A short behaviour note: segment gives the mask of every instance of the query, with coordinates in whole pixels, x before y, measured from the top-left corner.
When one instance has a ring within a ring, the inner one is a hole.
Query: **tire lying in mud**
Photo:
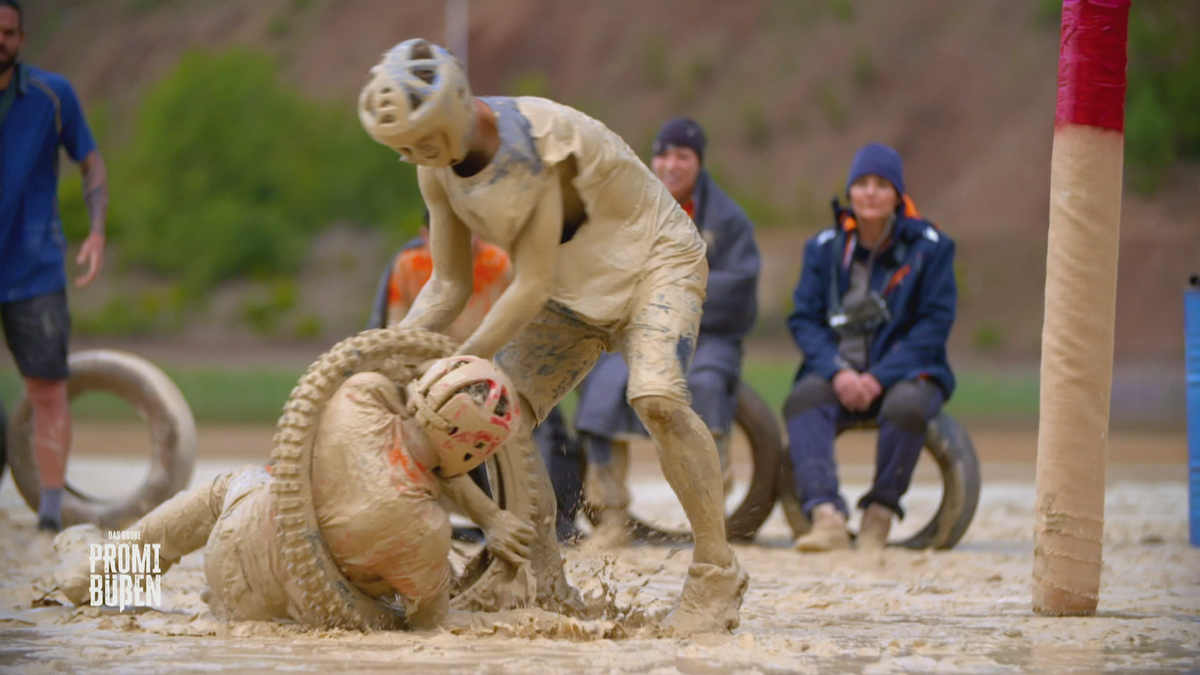
[[[116,500],[103,500],[87,496],[67,482],[62,508],[63,526],[90,523],[104,529],[119,529],[135,521],[186,487],[191,480],[197,449],[197,431],[192,413],[183,395],[166,374],[149,362],[132,354],[109,350],[87,350],[69,355],[68,397],[72,399],[86,392],[106,392],[117,396],[135,408],[148,425],[151,441],[151,469],[146,479],[131,496]],[[26,502],[36,511],[40,501],[40,486],[32,444],[32,406],[27,398],[22,397],[14,407],[8,430],[8,456],[14,481]]]
[[[751,541],[768,517],[777,501],[778,476],[784,453],[779,425],[772,410],[754,390],[744,383],[739,382],[736,392],[735,425],[741,429],[748,439],[752,457],[753,472],[749,488],[744,498],[726,517],[725,528],[729,541]],[[656,526],[630,514],[631,535],[636,539],[652,542],[691,542],[692,532],[669,530]],[[593,525],[598,524],[596,510],[588,508],[587,514]]]
[[[941,413],[930,421],[926,435],[925,449],[937,463],[942,477],[943,495],[936,514],[921,530],[907,539],[888,544],[911,549],[951,549],[960,541],[969,527],[977,507],[981,489],[980,469],[977,454],[971,439],[963,427],[949,415]],[[784,514],[796,538],[811,530],[811,523],[802,510],[803,497],[797,495],[790,456],[784,453],[783,470],[780,474],[779,495]],[[839,428],[838,434],[851,429],[873,429],[877,424],[867,423]]]
[[[305,624],[330,628],[391,630],[405,628],[404,610],[367,597],[343,576],[321,536],[312,499],[312,445],[320,412],[344,381],[356,373],[375,371],[402,385],[419,375],[418,366],[429,360],[450,356],[458,346],[448,336],[424,331],[391,328],[369,330],[340,342],[313,363],[292,392],[279,421],[273,444],[271,494],[275,530],[284,564],[290,575],[288,583],[294,617]],[[473,609],[494,604],[498,589],[510,587],[515,576],[522,573],[503,560],[491,557],[485,550],[469,563],[453,585],[451,606],[455,609]],[[531,458],[506,448],[492,456],[488,465],[493,493],[500,506],[524,520],[532,520],[535,504],[527,477],[532,475]]]

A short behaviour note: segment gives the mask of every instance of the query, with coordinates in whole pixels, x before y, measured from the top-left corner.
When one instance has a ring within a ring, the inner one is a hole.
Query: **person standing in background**
[[[40,483],[38,530],[56,532],[62,529],[62,503],[71,432],[67,387],[70,320],[66,293],[65,242],[57,199],[60,146],[82,169],[85,200],[90,218],[90,231],[75,262],[88,268],[75,282],[79,289],[91,283],[102,269],[108,196],[106,169],[75,93],[65,78],[18,61],[25,36],[22,6],[15,0],[0,0],[0,238],[0,321],[9,348],[21,374],[32,407],[34,452]]]

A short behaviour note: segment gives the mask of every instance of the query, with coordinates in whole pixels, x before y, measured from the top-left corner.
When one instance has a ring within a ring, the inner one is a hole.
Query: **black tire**
[[[777,498],[778,475],[784,453],[779,423],[771,409],[755,391],[743,382],[739,382],[736,392],[735,425],[741,428],[749,442],[752,456],[753,472],[749,489],[744,499],[727,515],[725,524],[727,537],[730,541],[751,541],[770,515]],[[691,531],[669,530],[655,526],[630,514],[631,535],[636,539],[655,543],[692,542]],[[595,525],[597,514],[594,509],[586,508],[589,519]]]
[[[943,550],[953,548],[965,534],[975,514],[981,490],[981,478],[978,457],[972,441],[964,428],[948,414],[940,413],[929,424],[926,436],[925,449],[938,464],[943,483],[943,496],[936,514],[920,531],[905,540],[888,544],[913,549],[934,549]],[[808,532],[812,525],[801,509],[802,500],[796,493],[791,458],[785,454],[779,485],[780,503],[796,538]],[[848,428],[874,428],[873,423]],[[839,435],[847,429],[838,429]]]
[[[90,523],[104,529],[119,529],[135,521],[186,487],[191,480],[197,448],[197,432],[191,411],[181,392],[168,376],[150,362],[134,355],[112,350],[87,350],[69,355],[68,397],[72,399],[85,392],[101,391],[113,394],[132,405],[148,423],[152,448],[152,469],[143,484],[129,497],[113,501],[96,499],[83,494],[67,483],[62,508],[63,526]],[[36,511],[40,501],[40,486],[32,449],[32,408],[27,398],[22,397],[14,408],[7,436],[13,479],[26,502]]]
[[[290,571],[291,612],[297,620],[312,626],[386,630],[405,627],[403,608],[382,604],[364,595],[342,575],[321,536],[312,500],[312,443],[319,413],[341,384],[357,372],[378,371],[398,383],[406,383],[418,374],[417,366],[428,360],[449,356],[457,347],[449,337],[431,332],[395,329],[369,330],[340,342],[309,367],[285,405],[273,443],[271,492],[276,534],[285,568]],[[456,580],[452,592],[452,609],[471,610],[496,604],[496,597],[521,571],[502,560],[492,558],[485,548]],[[529,483],[534,470],[530,462],[535,459],[506,448],[488,460],[489,478],[500,506],[532,522],[537,504]]]

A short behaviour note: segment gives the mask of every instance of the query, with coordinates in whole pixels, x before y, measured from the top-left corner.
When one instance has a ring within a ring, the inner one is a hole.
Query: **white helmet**
[[[444,48],[421,39],[413,39],[400,43],[385,53],[381,62],[370,70],[368,81],[360,95],[358,108],[361,123],[374,140],[396,150],[409,162],[429,166],[442,167],[461,161],[467,154],[475,123],[475,105],[466,76],[459,61]]]
[[[520,408],[515,389],[507,375],[489,360],[471,356],[458,356],[442,359],[434,363],[422,377],[409,383],[406,388],[408,396],[407,408],[423,428],[439,457],[438,476],[452,478],[466,473],[482,463],[499,449],[514,433],[520,417]]]

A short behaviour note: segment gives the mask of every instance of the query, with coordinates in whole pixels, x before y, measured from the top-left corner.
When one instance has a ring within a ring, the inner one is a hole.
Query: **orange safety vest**
[[[482,241],[476,241],[473,245],[474,252],[473,273],[473,294],[465,309],[446,332],[456,340],[462,342],[474,332],[495,302],[511,282],[514,274],[509,256],[503,249]],[[389,281],[387,326],[398,323],[407,313],[421,290],[432,276],[433,262],[427,238],[421,245],[403,250],[396,258]]]

